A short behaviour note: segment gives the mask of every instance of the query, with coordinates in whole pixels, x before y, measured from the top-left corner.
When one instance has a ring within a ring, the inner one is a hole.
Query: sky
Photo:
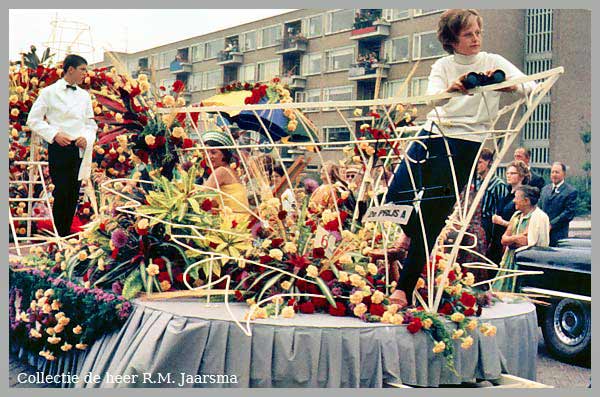
[[[20,59],[20,52],[28,52],[31,45],[35,45],[40,55],[47,47],[64,49],[71,44],[71,51],[84,56],[89,63],[102,62],[104,51],[135,52],[250,22],[291,11],[291,9],[154,9],[139,10],[109,9],[92,10],[88,9],[10,9],[9,14],[9,60],[14,61]]]

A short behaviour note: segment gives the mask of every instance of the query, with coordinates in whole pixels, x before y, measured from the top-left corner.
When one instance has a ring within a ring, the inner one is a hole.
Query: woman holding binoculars
[[[408,160],[401,160],[387,193],[387,201],[399,204],[411,204],[415,207],[407,224],[402,229],[411,240],[410,247],[398,283],[398,288],[391,297],[394,302],[402,305],[411,304],[413,290],[430,254],[434,244],[455,204],[454,180],[450,163],[452,159],[459,192],[463,190],[468,181],[472,166],[485,136],[474,131],[490,130],[490,122],[498,113],[501,92],[512,92],[522,95],[529,93],[535,86],[535,82],[512,86],[495,91],[460,96],[433,102],[435,107],[427,116],[427,120],[419,136],[423,137],[420,141],[409,144],[405,152]],[[497,70],[503,71],[507,81],[524,75],[520,70],[502,56],[481,51],[483,22],[479,13],[472,9],[450,9],[441,14],[437,33],[438,39],[449,55],[436,61],[432,66],[428,81],[427,95],[458,91],[466,94],[470,93],[463,83],[465,78],[470,72],[483,73],[490,79]],[[422,214],[426,238],[422,232],[418,212]],[[414,179],[414,187],[409,172],[409,166]]]

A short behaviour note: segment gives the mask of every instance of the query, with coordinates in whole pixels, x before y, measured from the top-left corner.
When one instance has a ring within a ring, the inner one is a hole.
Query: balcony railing
[[[192,71],[192,65],[186,60],[175,60],[170,63],[170,67],[169,68],[170,72],[174,74],[185,73],[191,73]]]
[[[280,40],[279,45],[279,50],[276,51],[277,54],[289,53],[298,52],[305,52],[307,49],[308,39],[303,36],[297,35]]]
[[[223,50],[218,53],[217,58],[217,63],[221,65],[238,64],[243,64],[243,54],[238,51],[227,51]]]
[[[390,23],[383,20],[378,19],[373,21],[360,21],[359,23],[355,22],[354,27],[351,33],[351,39],[358,40],[363,39],[384,38],[390,36]]]
[[[281,77],[281,80],[282,84],[286,85],[291,89],[302,89],[306,88],[306,77],[298,75],[293,75],[289,76]]]

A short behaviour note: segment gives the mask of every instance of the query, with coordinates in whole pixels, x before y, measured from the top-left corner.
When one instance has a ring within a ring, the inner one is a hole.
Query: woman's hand
[[[501,216],[497,215],[493,215],[491,221],[492,219],[492,223],[502,226],[507,226],[508,222],[505,221]]]
[[[517,86],[515,85],[507,87],[506,87],[495,90],[495,91],[502,92],[513,92],[517,90]],[[488,76],[486,77],[490,77],[494,74],[495,70],[496,69],[492,69],[485,72],[485,74]]]
[[[447,91],[449,93],[458,91],[464,93],[462,94],[467,94],[468,90],[464,87],[463,80],[467,75],[468,74],[463,74],[446,89],[446,93]]]

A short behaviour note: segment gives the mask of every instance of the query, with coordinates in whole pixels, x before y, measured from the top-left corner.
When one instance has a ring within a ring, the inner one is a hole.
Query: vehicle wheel
[[[559,359],[570,361],[589,358],[591,349],[591,317],[589,304],[579,301],[571,299],[564,299],[555,302],[547,309],[542,327],[543,335],[548,349],[551,354]]]

